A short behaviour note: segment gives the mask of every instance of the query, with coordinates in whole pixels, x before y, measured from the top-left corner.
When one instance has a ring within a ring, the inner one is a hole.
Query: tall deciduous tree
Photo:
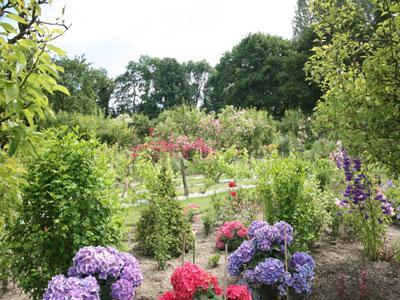
[[[114,95],[114,114],[129,113],[134,113],[138,112],[143,113],[151,117],[155,117],[164,110],[170,108],[183,104],[195,106],[203,102],[206,95],[205,88],[205,83],[212,68],[204,61],[196,62],[180,63],[176,60],[172,58],[153,58],[146,56],[142,56],[138,62],[131,61],[128,65],[125,73],[117,77],[116,82],[116,89]]]
[[[371,160],[385,164],[395,174],[400,174],[400,30],[400,2],[393,0],[348,1],[339,4],[336,0],[313,0],[312,5],[312,11],[318,17],[312,27],[318,36],[318,43],[310,60],[307,67],[311,78],[319,83],[324,92],[323,96],[317,107],[317,123],[321,128],[334,131],[339,139],[357,155],[363,155]]]
[[[106,70],[93,68],[91,64],[87,62],[86,58],[82,55],[72,59],[65,57],[58,60],[57,64],[63,67],[64,71],[59,80],[61,84],[68,88],[70,95],[66,95],[57,92],[49,96],[49,100],[53,108],[56,112],[60,111],[75,112],[86,114],[95,114],[101,109],[107,116],[109,111],[109,103],[111,95],[114,89],[114,81],[108,78]]]
[[[295,48],[291,42],[280,37],[256,33],[249,35],[230,51],[226,52],[216,67],[216,71],[211,75],[208,84],[210,91],[210,95],[204,106],[210,110],[218,110],[226,105],[232,105],[238,107],[254,107],[258,109],[266,109],[275,116],[282,116],[286,109],[299,107],[307,111],[312,110],[316,99],[305,80],[305,75],[303,71],[303,57],[297,53]]]

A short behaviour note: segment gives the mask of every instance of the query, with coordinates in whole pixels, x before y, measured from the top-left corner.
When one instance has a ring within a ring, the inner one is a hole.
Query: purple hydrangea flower
[[[229,274],[232,276],[237,276],[240,274],[240,270],[243,264],[243,263],[241,260],[241,259],[236,251],[232,253],[231,253],[228,258],[228,266],[227,266]]]
[[[256,245],[259,250],[264,251],[269,251],[271,248],[272,244],[280,238],[280,233],[278,228],[273,226],[267,225],[265,226],[260,228],[255,231],[255,236],[254,240]]]
[[[229,273],[233,276],[235,276],[239,275],[242,265],[248,262],[252,259],[254,255],[256,250],[252,242],[253,241],[244,241],[239,247],[239,248],[234,251],[228,258],[228,269]]]
[[[89,276],[84,278],[71,277],[67,278],[62,275],[57,275],[48,283],[48,287],[43,297],[44,300],[76,299],[93,300],[100,300],[99,294],[100,288],[96,280],[93,276]]]
[[[253,238],[255,235],[255,231],[260,228],[268,225],[269,224],[264,221],[256,220],[258,221],[253,221],[250,225],[247,233],[249,238]]]
[[[273,258],[268,258],[263,262],[259,263],[255,268],[254,271],[255,279],[260,283],[269,285],[273,285],[283,281],[283,277],[285,273],[284,265],[283,264],[280,260]]]
[[[256,283],[256,281],[254,269],[249,269],[245,271],[243,275],[243,279],[248,283],[250,284],[252,283]]]
[[[121,273],[121,278],[129,281],[133,283],[133,287],[137,287],[142,284],[143,277],[140,271],[140,267],[138,262],[134,256],[128,253],[121,253],[121,257],[123,261],[124,265],[124,266]]]
[[[69,276],[77,276],[82,277],[90,275],[96,276],[100,281],[105,280],[113,279],[121,283],[116,285],[114,289],[119,296],[123,297],[123,292],[117,289],[122,286],[126,286],[128,282],[131,288],[125,291],[128,294],[134,293],[135,288],[141,284],[143,279],[138,262],[132,254],[120,252],[116,249],[111,247],[82,247],[77,253],[73,259],[73,266],[68,271]]]
[[[299,252],[295,252],[292,257],[289,264],[289,268],[291,271],[291,281],[289,285],[292,287],[297,294],[307,294],[307,295],[311,293],[312,284],[314,277],[314,273],[315,263],[312,257],[305,253]]]
[[[287,223],[283,221],[280,221],[273,225],[279,230],[279,240],[284,246],[285,236],[286,238],[286,242],[288,246],[290,245],[293,240],[293,227]]]
[[[111,294],[114,300],[131,300],[133,297],[135,293],[135,288],[132,286],[132,282],[125,279],[120,279],[111,285]]]

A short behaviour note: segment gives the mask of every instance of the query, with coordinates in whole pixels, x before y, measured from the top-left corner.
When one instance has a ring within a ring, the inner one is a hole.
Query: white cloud
[[[223,53],[230,49],[249,33],[259,31],[290,38],[292,34],[292,20],[294,15],[296,0],[156,0],[116,0],[112,1],[100,0],[57,0],[45,14],[54,18],[59,15],[62,7],[66,5],[65,20],[73,25],[66,34],[58,40],[57,44],[67,51],[70,56],[85,53],[88,59],[96,65],[106,68],[113,77],[122,72],[129,60],[137,59],[141,55],[146,55],[162,57],[174,57],[181,61],[207,59],[212,65],[216,64]]]

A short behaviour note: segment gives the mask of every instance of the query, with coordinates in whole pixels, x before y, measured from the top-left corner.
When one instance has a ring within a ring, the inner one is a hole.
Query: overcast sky
[[[56,0],[49,11],[45,14],[54,18],[60,15],[62,7],[66,6],[64,17],[68,23],[72,23],[70,30],[55,43],[60,46],[71,56],[83,54],[96,66],[106,68],[111,76],[115,76],[123,72],[129,60],[137,60],[140,55],[145,55],[161,57],[174,57],[180,61],[197,60],[205,59],[214,66],[224,52],[230,49],[249,33],[259,31],[288,38],[292,37],[292,20],[295,12],[296,0],[145,0]]]

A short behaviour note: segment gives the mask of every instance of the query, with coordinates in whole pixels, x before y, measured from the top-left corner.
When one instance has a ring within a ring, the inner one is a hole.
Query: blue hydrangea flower
[[[285,273],[284,265],[283,264],[280,260],[273,258],[268,258],[263,262],[259,263],[255,268],[254,271],[255,279],[260,283],[269,285],[273,285],[282,281],[283,281],[283,277]]]

